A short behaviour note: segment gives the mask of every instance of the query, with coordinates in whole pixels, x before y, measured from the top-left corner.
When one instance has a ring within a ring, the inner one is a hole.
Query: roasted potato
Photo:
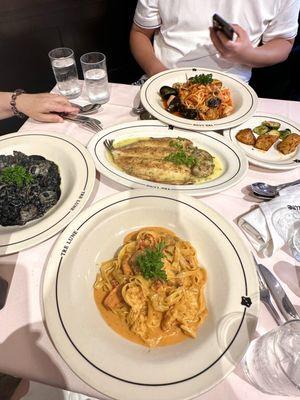
[[[285,137],[277,146],[277,150],[286,155],[287,154],[293,153],[297,147],[300,143],[300,135],[296,134],[297,133],[292,133]]]
[[[258,137],[255,143],[254,147],[261,150],[266,151],[268,151],[273,144],[278,140],[279,135],[278,133],[278,136],[274,135],[265,134]]]
[[[236,135],[236,139],[241,142],[248,145],[254,145],[256,140],[255,136],[250,128],[246,128],[239,131]]]

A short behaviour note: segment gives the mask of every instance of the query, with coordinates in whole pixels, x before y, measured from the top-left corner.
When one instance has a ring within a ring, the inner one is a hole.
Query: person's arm
[[[63,118],[53,113],[54,112],[77,113],[79,109],[74,107],[69,103],[68,99],[60,95],[47,93],[35,94],[30,94],[22,93],[16,97],[16,107],[18,111],[40,122],[63,122]],[[12,93],[6,92],[0,92],[0,119],[8,118],[14,115],[10,104]]]
[[[247,66],[256,68],[270,66],[282,62],[286,60],[293,46],[294,39],[275,38],[264,44],[258,47],[253,47],[253,46],[246,31],[238,25],[232,24],[237,35],[237,39],[234,41],[229,40],[222,32],[216,31],[212,28],[210,28],[210,34],[212,42],[222,57],[231,62],[247,65]]]
[[[155,29],[148,29],[142,28],[133,23],[130,34],[130,45],[132,53],[137,62],[149,77],[159,72],[161,72],[167,69],[160,61],[155,55],[151,39],[155,33]]]

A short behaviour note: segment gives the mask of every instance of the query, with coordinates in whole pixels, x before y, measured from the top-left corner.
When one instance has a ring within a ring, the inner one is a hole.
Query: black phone
[[[213,28],[216,30],[223,32],[225,35],[229,40],[233,40],[234,34],[235,32],[232,26],[217,14],[214,14],[212,18],[213,22]]]

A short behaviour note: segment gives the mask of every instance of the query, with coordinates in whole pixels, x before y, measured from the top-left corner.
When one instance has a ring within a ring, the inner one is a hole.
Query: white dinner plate
[[[205,131],[226,129],[241,124],[252,116],[256,109],[258,101],[257,95],[249,85],[232,75],[214,70],[199,68],[178,68],[164,71],[153,76],[147,80],[141,88],[141,102],[148,112],[158,119],[173,126],[195,130]],[[164,109],[159,93],[161,86],[171,86],[175,83],[182,83],[186,82],[187,78],[200,74],[208,74],[212,74],[214,79],[218,79],[222,82],[224,86],[230,89],[232,95],[234,107],[232,114],[226,117],[215,120],[204,121],[200,120],[194,120],[188,119],[174,115]]]
[[[257,112],[251,119],[237,127],[227,130],[223,132],[224,136],[230,140],[244,151],[250,163],[262,167],[269,169],[284,170],[294,169],[300,166],[299,163],[294,162],[295,159],[300,159],[300,145],[293,153],[285,155],[281,153],[276,149],[276,145],[281,141],[279,140],[267,151],[263,151],[255,148],[255,147],[241,143],[236,138],[236,134],[242,129],[248,128],[252,129],[260,125],[263,121],[268,120],[279,122],[281,125],[279,129],[290,129],[292,133],[300,134],[299,124],[287,118],[278,115],[259,112]]]
[[[6,134],[0,138],[0,154],[12,155],[14,151],[20,151],[28,155],[40,155],[57,164],[61,178],[61,196],[58,202],[42,217],[29,222],[22,226],[0,226],[0,255],[5,255],[20,251],[35,245],[53,236],[61,230],[81,211],[88,200],[94,186],[95,180],[95,167],[92,158],[86,148],[77,141],[68,136],[59,133],[49,132],[36,133],[30,132]]]
[[[61,356],[75,373],[88,384],[103,394],[119,400],[178,400],[189,399],[210,389],[227,376],[242,358],[254,333],[258,317],[259,295],[255,266],[247,248],[231,224],[219,214],[201,202],[181,194],[173,194],[163,190],[137,190],[123,192],[98,201],[79,215],[61,234],[50,255],[43,282],[43,302],[47,329],[53,342]],[[199,261],[207,269],[208,279],[206,291],[208,317],[200,328],[196,339],[188,339],[179,344],[151,349],[124,339],[107,325],[98,311],[93,295],[93,285],[95,281],[99,262],[112,258],[121,245],[126,234],[146,226],[160,226],[172,230],[180,237],[191,242],[196,249]]]
[[[180,192],[191,195],[203,196],[213,194],[225,190],[238,183],[246,175],[248,168],[248,163],[246,158],[242,151],[236,146],[215,132],[202,132],[201,136],[199,132],[189,131],[178,128],[172,128],[158,121],[152,121],[141,121],[112,126],[93,136],[88,145],[88,149],[93,157],[97,170],[104,175],[111,179],[128,187],[137,188],[146,188],[146,187],[170,190],[176,192]],[[142,179],[132,176],[120,170],[112,161],[107,150],[104,145],[105,140],[121,141],[136,138],[155,137],[171,137],[175,138],[179,136],[189,139],[193,142],[195,146],[208,151],[213,156],[217,157],[221,164],[223,169],[221,175],[212,180],[197,184],[181,185],[168,184],[155,182]]]

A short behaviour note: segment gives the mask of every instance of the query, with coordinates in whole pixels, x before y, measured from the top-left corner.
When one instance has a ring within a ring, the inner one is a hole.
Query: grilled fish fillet
[[[114,161],[117,166],[130,175],[143,179],[155,182],[174,184],[188,184],[195,183],[199,177],[206,177],[212,174],[214,170],[214,163],[213,158],[206,150],[197,149],[189,139],[164,137],[155,139],[156,138],[143,139],[124,146],[112,147],[110,150]],[[177,163],[165,159],[171,154],[175,154],[179,152],[183,152],[197,161],[196,165],[188,166],[183,163]]]
[[[118,156],[115,160],[116,164],[123,170],[130,175],[135,176],[139,178],[156,182],[166,183],[173,184],[186,184],[195,182],[196,177],[191,174],[191,169],[184,165],[177,165],[171,162],[162,160],[153,159],[145,158],[146,159],[124,156]]]

